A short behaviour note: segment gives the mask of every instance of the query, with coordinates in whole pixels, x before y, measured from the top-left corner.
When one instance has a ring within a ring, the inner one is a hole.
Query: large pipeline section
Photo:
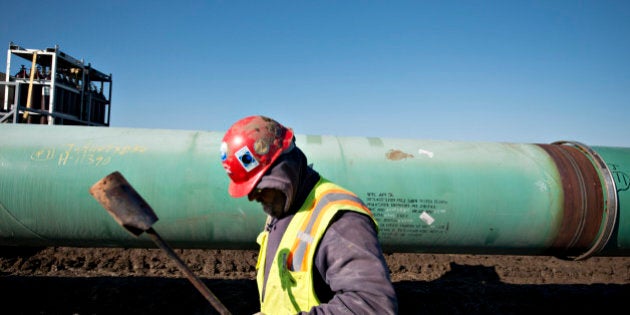
[[[428,140],[299,135],[295,139],[316,169],[324,176],[354,191],[369,205],[378,221],[384,251],[391,252],[546,255],[578,260],[594,256],[630,256],[630,209],[623,209],[630,201],[630,149],[618,147],[592,147],[576,142],[537,144],[435,141]],[[255,238],[264,225],[265,216],[259,204],[229,197],[227,190],[228,178],[220,163],[219,150],[223,132],[120,128],[2,124],[0,130],[0,246],[140,247],[154,247],[147,237],[136,238],[119,226],[87,191],[95,182],[114,171],[120,171],[152,207],[159,218],[155,226],[174,248],[256,249]]]

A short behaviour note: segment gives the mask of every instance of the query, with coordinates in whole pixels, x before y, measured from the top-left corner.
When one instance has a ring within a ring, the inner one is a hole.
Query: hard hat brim
[[[265,169],[261,170],[256,176],[250,178],[246,181],[238,183],[230,181],[228,187],[228,192],[232,197],[237,198],[243,197],[248,195],[254,188],[260,180],[270,166],[269,164]]]

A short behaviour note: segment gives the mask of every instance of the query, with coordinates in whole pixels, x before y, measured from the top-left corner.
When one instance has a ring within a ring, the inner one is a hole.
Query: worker
[[[260,248],[257,264],[257,283],[262,314],[396,314],[398,306],[396,296],[377,235],[378,226],[368,207],[353,193],[324,178],[307,163],[307,157],[296,145],[293,131],[270,118],[262,116],[249,116],[234,123],[225,134],[221,146],[222,163],[230,179],[228,191],[231,196],[236,198],[248,196],[249,201],[258,201],[268,216],[264,229],[257,238]]]

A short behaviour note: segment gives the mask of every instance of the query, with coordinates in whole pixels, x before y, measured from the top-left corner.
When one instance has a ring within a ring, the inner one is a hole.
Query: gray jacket
[[[371,219],[365,215],[351,211],[341,211],[327,229],[315,253],[314,285],[316,294],[321,304],[302,314],[397,314],[397,298],[389,276],[389,271],[384,258],[374,225]],[[290,152],[283,154],[270,170],[262,178],[256,188],[273,188],[284,192],[287,198],[283,216],[272,219],[266,228],[269,232],[266,262],[272,261],[284,233],[295,212],[299,209],[321,176],[307,164],[306,156],[295,146]],[[265,268],[265,276],[269,273],[270,263]]]

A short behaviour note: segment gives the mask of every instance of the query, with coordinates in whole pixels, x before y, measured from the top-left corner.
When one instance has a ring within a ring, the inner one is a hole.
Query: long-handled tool
[[[173,250],[158,234],[151,226],[158,220],[158,218],[151,207],[136,191],[122,175],[116,171],[106,176],[94,184],[89,190],[90,194],[96,199],[119,224],[132,234],[137,237],[145,231],[159,247],[166,252],[168,256],[174,260],[179,268],[189,280],[220,314],[230,314],[226,307],[222,304],[203,282],[197,277],[193,273]]]

